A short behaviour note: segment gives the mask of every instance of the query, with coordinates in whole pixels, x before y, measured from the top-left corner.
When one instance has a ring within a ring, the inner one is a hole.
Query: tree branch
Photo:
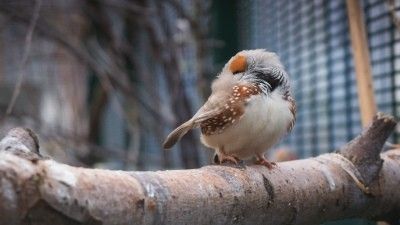
[[[373,121],[361,134],[346,145],[338,152],[351,161],[356,167],[360,173],[366,185],[370,185],[378,175],[380,170],[382,166],[383,161],[380,156],[380,153],[384,145],[387,138],[389,137],[396,125],[395,119],[382,113],[378,113],[374,118]]]
[[[98,77],[101,84],[104,89],[108,92],[114,91],[113,83],[108,73],[113,70],[113,72],[117,71],[118,75],[123,73],[117,68],[106,68],[106,72],[99,63],[86,51],[85,51],[83,46],[77,45],[67,38],[67,35],[59,31],[49,24],[44,20],[42,20],[37,23],[35,28],[38,35],[53,41],[57,43],[63,47],[77,59],[86,65],[95,72]],[[137,94],[135,90],[130,89],[125,86],[120,86],[122,84],[118,83],[115,85],[119,85],[120,89],[119,90],[137,100],[140,105],[146,109],[155,119],[163,118],[161,114],[157,111],[157,109],[147,102],[142,100]],[[0,7],[0,12],[7,16],[15,21],[20,22],[25,25],[29,24],[30,21],[27,17],[13,9],[8,7]]]
[[[40,9],[42,4],[42,0],[37,0],[35,4],[31,21],[30,21],[25,40],[25,44],[19,69],[16,85],[6,111],[6,115],[10,115],[12,112],[15,103],[19,95],[23,81],[24,73],[24,71],[28,58],[30,52],[32,39],[34,31],[39,15]]]
[[[269,170],[261,166],[207,166],[199,169],[150,172],[128,172],[78,168],[43,159],[33,160],[9,151],[9,146],[35,151],[35,139],[31,132],[19,128],[10,132],[0,144],[0,213],[0,224],[308,224],[319,224],[325,221],[356,217],[377,220],[398,221],[400,213],[400,194],[397,187],[400,182],[400,150],[392,150],[379,155],[380,147],[395,125],[393,118],[379,114],[369,128],[341,150],[341,154],[331,153],[308,159],[279,163],[275,169]],[[372,196],[360,189],[351,174],[362,173],[370,174],[370,170],[364,170],[363,160],[374,162],[381,159],[384,161],[380,164],[379,175],[372,179],[370,185],[376,186],[378,191]],[[14,141],[21,140],[8,145],[1,144],[11,137]],[[362,159],[353,155],[363,154]]]

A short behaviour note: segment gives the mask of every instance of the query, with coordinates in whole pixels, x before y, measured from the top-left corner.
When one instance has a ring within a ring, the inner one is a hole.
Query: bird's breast
[[[237,122],[223,131],[223,132],[211,135],[202,135],[203,143],[210,147],[217,148],[224,146],[225,151],[241,154],[241,157],[247,157],[247,154],[255,154],[253,153],[263,151],[270,147],[274,144],[286,133],[289,126],[294,117],[290,109],[291,103],[283,98],[279,93],[273,93],[269,96],[263,95],[255,95],[250,98],[249,99],[243,110],[243,114]]]

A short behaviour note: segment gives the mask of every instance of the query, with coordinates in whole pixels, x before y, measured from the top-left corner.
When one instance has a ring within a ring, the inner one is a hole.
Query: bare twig
[[[75,44],[70,40],[69,40],[65,34],[61,33],[49,24],[42,20],[36,27],[38,34],[50,40],[54,41],[62,46],[80,61],[86,65],[96,73],[102,86],[107,92],[111,92],[115,89],[112,84],[112,82],[107,74],[108,71],[104,71],[99,63],[95,59],[85,51],[83,46],[79,46]],[[163,115],[159,113],[157,108],[145,101],[141,98],[132,90],[125,88],[120,91],[122,91],[136,99],[141,106],[145,108],[154,118],[158,119],[163,117]],[[24,16],[12,9],[5,7],[0,7],[0,11],[1,11],[6,15],[17,21],[19,21],[26,25],[30,21]],[[115,72],[114,70],[110,69],[110,72]]]
[[[32,18],[30,22],[25,40],[25,44],[21,62],[19,68],[19,73],[17,78],[17,82],[10,101],[9,104],[7,108],[6,115],[10,115],[12,112],[15,103],[20,93],[24,75],[23,71],[26,65],[27,61],[30,51],[33,33],[39,17],[39,13],[41,8],[42,2],[42,0],[36,0],[35,6],[33,11]]]
[[[193,7],[174,1],[169,3],[154,1],[99,0],[97,1],[87,1],[79,6],[86,6],[85,10],[76,12],[79,29],[79,36],[66,32],[62,26],[56,26],[57,21],[52,21],[53,17],[42,16],[35,27],[35,33],[63,48],[96,75],[101,87],[108,94],[118,92],[118,101],[113,104],[119,114],[133,126],[129,126],[130,132],[134,126],[148,128],[159,124],[173,121],[172,111],[180,121],[191,116],[190,108],[194,109],[195,101],[190,101],[196,97],[184,92],[185,79],[179,75],[181,63],[184,58],[179,54],[187,49],[192,50],[191,46],[178,45],[175,40],[176,25],[177,19],[182,17],[191,21],[193,27],[202,27],[194,30],[204,31],[205,18],[202,14],[207,12],[208,4],[203,5],[199,13],[194,13]],[[24,7],[12,4],[6,4],[0,11],[9,18],[26,26],[30,24],[30,12],[23,11]],[[193,158],[197,158],[190,152],[198,148],[199,144],[196,137],[187,140],[186,146],[196,146],[187,152],[181,154]],[[158,126],[150,131],[150,135],[159,136],[163,135],[163,126]],[[137,120],[130,115],[130,109],[137,110],[139,115]],[[196,56],[201,59],[198,66],[204,62],[204,51]],[[205,47],[205,34],[197,35]],[[162,91],[154,88],[158,83],[163,86]],[[168,92],[173,92],[172,98],[163,95]],[[198,163],[192,163],[190,167],[198,166]],[[198,39],[193,39],[189,44],[195,43]],[[174,101],[170,111],[170,100]],[[197,71],[205,71],[198,68],[192,68]],[[42,15],[48,15],[43,9]],[[204,21],[199,22],[198,18],[202,18]],[[196,59],[189,58],[191,63]],[[163,81],[162,75],[167,75]],[[189,57],[196,57],[194,53]],[[155,64],[148,63],[153,60]],[[156,77],[151,73],[157,73]],[[141,67],[146,68],[140,71]],[[112,26],[114,22],[117,26]],[[145,41],[140,43],[136,41]]]
[[[199,25],[196,19],[191,15],[185,9],[182,3],[177,0],[167,0],[166,3],[168,3],[174,8],[178,15],[179,15],[188,21],[193,29],[197,30],[199,26]]]
[[[139,6],[139,5],[134,3],[133,1],[119,0],[103,0],[101,1],[104,5],[108,6],[113,7],[120,9],[127,10],[132,13],[141,14],[150,14],[154,12],[151,9]]]

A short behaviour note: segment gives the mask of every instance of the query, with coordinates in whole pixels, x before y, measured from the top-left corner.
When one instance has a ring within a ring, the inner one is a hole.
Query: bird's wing
[[[179,126],[168,135],[163,144],[163,146],[166,150],[170,148],[186,134],[189,130],[198,126],[201,122],[220,114],[223,110],[222,106],[225,104],[225,101],[221,101],[219,94],[211,95],[204,105],[198,110],[192,118]]]
[[[219,106],[219,111],[216,113],[212,113],[211,116],[207,114],[207,115],[203,117],[199,117],[201,122],[200,121],[201,132],[205,135],[211,135],[224,132],[223,131],[227,128],[236,123],[241,119],[244,114],[246,105],[251,101],[251,97],[257,95],[261,94],[261,89],[257,86],[249,84],[245,85],[237,85],[233,87],[232,91],[228,97],[225,97],[227,101],[225,101],[223,105]]]
[[[184,135],[191,129],[196,127],[201,126],[203,134],[209,135],[221,131],[239,120],[244,113],[244,107],[249,98],[254,95],[260,94],[261,90],[257,86],[249,85],[237,85],[233,87],[231,92],[225,93],[213,93],[206,102],[196,113],[192,118],[178,127],[168,135],[163,145],[164,148],[170,148]]]
[[[224,111],[224,105],[226,105],[227,104],[229,95],[218,94],[214,94],[209,97],[209,98],[204,104],[196,113],[192,118],[193,122],[197,125],[202,122],[206,120],[214,117]]]

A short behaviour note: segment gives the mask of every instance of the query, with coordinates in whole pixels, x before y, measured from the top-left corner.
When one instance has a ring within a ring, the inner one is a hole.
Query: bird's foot
[[[257,159],[256,164],[260,165],[264,165],[265,166],[269,169],[270,169],[270,170],[274,168],[275,165],[276,167],[276,163],[274,162],[270,162],[264,159],[260,159],[262,160],[258,160]]]
[[[274,168],[272,167],[276,166],[276,163],[274,162],[269,162],[264,156],[260,154],[261,155],[257,155],[257,159],[255,163],[259,165],[267,166],[266,167],[270,170]]]
[[[236,164],[234,165],[238,165],[238,164],[240,160],[240,159],[234,156],[223,154],[216,154],[214,158],[214,162],[220,164],[227,162],[230,162]]]

